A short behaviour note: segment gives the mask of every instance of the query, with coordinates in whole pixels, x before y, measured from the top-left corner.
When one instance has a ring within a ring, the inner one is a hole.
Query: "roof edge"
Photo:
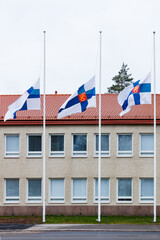
[[[107,119],[103,120],[102,118],[101,123],[103,125],[152,125],[154,124],[154,120],[152,119],[113,119]],[[99,123],[98,119],[82,120],[77,119],[75,120],[71,119],[73,120],[46,120],[46,125],[98,125]],[[26,125],[31,126],[36,126],[34,125],[42,126],[43,124],[43,120],[9,120],[5,122],[1,120],[0,122],[0,126],[22,126]],[[160,125],[160,119],[157,119],[157,125]]]

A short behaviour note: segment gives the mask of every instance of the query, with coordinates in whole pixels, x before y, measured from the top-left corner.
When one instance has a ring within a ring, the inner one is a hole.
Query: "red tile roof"
[[[102,121],[106,121],[110,124],[115,123],[119,124],[123,122],[128,123],[137,123],[141,120],[146,121],[146,123],[153,123],[153,104],[145,105],[141,105],[133,106],[130,112],[121,117],[118,115],[122,111],[121,107],[118,103],[117,98],[118,94],[102,94]],[[58,111],[61,106],[66,100],[70,95],[68,94],[56,94],[50,95],[46,95],[46,122],[50,123],[59,124],[63,124],[69,121],[75,122],[76,121],[89,121],[95,121],[96,125],[98,122],[98,108],[99,100],[97,94],[97,108],[88,108],[85,112],[74,114],[59,120],[57,118]],[[43,111],[39,110],[21,111],[17,112],[17,118],[14,120],[9,120],[4,123],[3,120],[4,116],[7,111],[8,106],[14,102],[20,95],[0,95],[0,125],[7,125],[18,124],[18,122],[26,121],[25,123],[31,124],[31,121],[41,121],[43,118]],[[160,96],[158,93],[156,97],[157,101],[157,120],[160,120]],[[43,94],[41,97],[41,109],[43,109]],[[153,95],[152,97],[152,104],[153,102]]]

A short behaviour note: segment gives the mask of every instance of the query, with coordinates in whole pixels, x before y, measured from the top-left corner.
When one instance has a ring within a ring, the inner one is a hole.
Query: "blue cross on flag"
[[[130,111],[131,107],[131,106],[143,104],[151,104],[151,74],[149,73],[143,80],[139,80],[134,83],[131,84],[118,94],[118,102],[121,106],[123,110],[120,114],[120,116],[122,116],[126,113]]]
[[[82,112],[86,110],[87,108],[92,107],[96,107],[96,103],[95,86],[95,77],[94,77],[84,84],[72,95],[67,99],[67,101],[63,104],[59,110],[57,119],[60,119],[69,115]]]
[[[5,113],[4,121],[7,121],[9,119],[15,119],[16,117],[16,113],[17,111],[28,110],[39,110],[41,109],[40,102],[40,80],[38,79],[36,83],[27,90],[22,96],[18,98],[15,102],[8,106],[8,110],[6,114]]]

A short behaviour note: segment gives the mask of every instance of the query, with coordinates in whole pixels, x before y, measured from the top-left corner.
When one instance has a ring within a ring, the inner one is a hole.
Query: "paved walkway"
[[[28,232],[32,232],[59,231],[113,231],[134,232],[160,232],[160,225],[133,225],[125,224],[127,225],[115,224],[38,224],[22,231]]]

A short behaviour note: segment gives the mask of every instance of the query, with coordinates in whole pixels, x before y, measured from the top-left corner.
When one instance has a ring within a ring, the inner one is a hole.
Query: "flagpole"
[[[153,32],[153,66],[154,82],[154,218],[153,222],[156,222],[156,180],[157,182],[156,175],[156,75],[155,60],[155,32]]]
[[[45,63],[46,59],[45,58],[46,58],[45,54],[46,56],[45,41],[46,35],[46,31],[44,31],[44,76],[43,89],[43,222],[45,222],[46,221],[45,216],[46,215],[45,210],[46,212],[45,205],[45,199],[46,201],[45,196],[45,171],[46,173],[45,166],[46,168],[45,164],[46,166],[45,161],[45,86],[46,88],[45,80],[46,76],[45,75],[46,75],[45,70]]]
[[[98,222],[101,222],[101,37],[102,31],[100,31],[100,51],[99,58],[100,56],[99,62],[100,60],[99,65],[99,150],[98,167]]]

